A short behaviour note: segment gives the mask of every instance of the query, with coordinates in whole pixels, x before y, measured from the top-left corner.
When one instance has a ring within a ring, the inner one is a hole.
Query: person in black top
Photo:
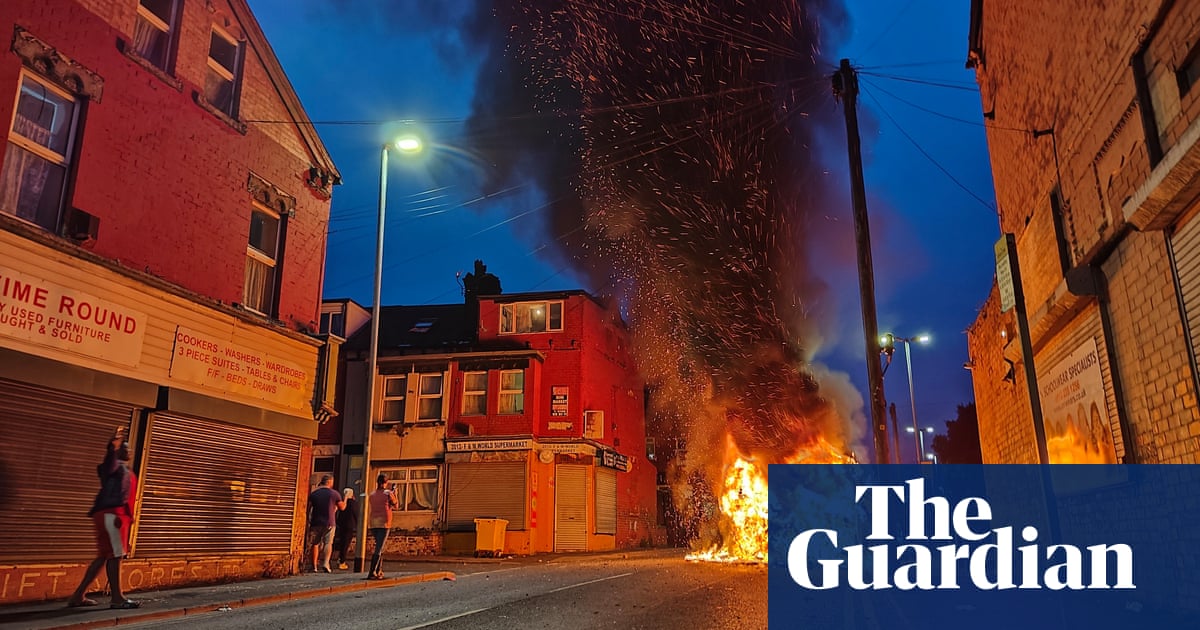
[[[317,488],[308,497],[308,543],[311,549],[313,571],[331,572],[329,565],[336,522],[337,510],[345,508],[345,502],[340,493],[333,489],[333,476],[324,474]]]
[[[337,518],[334,546],[338,553],[338,568],[344,570],[348,569],[347,559],[350,548],[356,539],[359,522],[357,508],[357,502],[352,488],[344,488],[343,493],[345,507],[338,513]]]

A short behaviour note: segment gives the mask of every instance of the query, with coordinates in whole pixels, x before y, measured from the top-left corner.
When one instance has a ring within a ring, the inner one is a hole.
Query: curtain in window
[[[436,508],[437,500],[437,483],[413,483],[409,486],[412,491],[412,499],[419,507],[415,509],[428,510],[432,510]]]
[[[148,21],[139,17],[135,29],[133,46],[138,55],[161,69],[165,69],[166,47],[167,38],[166,34]]]
[[[244,306],[268,315],[272,306],[271,299],[271,293],[273,282],[274,267],[259,261],[252,257],[247,257],[244,282]]]
[[[36,222],[53,230],[58,216],[50,218],[46,226],[46,217],[39,217],[44,206],[51,205],[57,215],[57,198],[50,204],[43,203],[43,197],[52,173],[52,165],[45,159],[10,142],[6,151],[3,172],[0,176],[0,202],[4,210],[24,219]],[[48,143],[51,135],[50,131],[24,116],[17,113],[14,119],[13,131],[26,138],[43,145]],[[53,189],[52,193],[57,195],[58,191]]]

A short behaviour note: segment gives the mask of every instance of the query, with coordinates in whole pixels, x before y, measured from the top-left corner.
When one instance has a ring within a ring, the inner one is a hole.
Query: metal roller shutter
[[[96,556],[95,537],[87,513],[99,488],[96,467],[103,460],[107,443],[117,426],[130,427],[134,406],[8,380],[0,379],[0,475],[6,486],[0,504],[0,563],[87,560]]]
[[[596,525],[596,534],[615,534],[617,526],[617,471],[609,468],[596,467],[596,474],[595,487]]]
[[[1171,236],[1171,250],[1178,284],[1179,298],[1184,311],[1182,315],[1187,327],[1187,332],[1193,364],[1197,361],[1196,354],[1200,349],[1200,216],[1192,218]]]
[[[507,530],[522,530],[526,528],[525,514],[526,496],[526,462],[467,462],[448,464],[447,527],[453,531],[473,531],[475,527],[474,519],[481,517],[501,518],[508,521]]]
[[[151,416],[143,477],[141,505],[134,548],[137,555],[144,557],[262,553],[290,553],[301,442],[298,438],[214,421],[159,413]]]
[[[555,551],[585,551],[587,547],[587,506],[586,481],[588,466],[568,464],[556,465],[555,480],[556,496]]]

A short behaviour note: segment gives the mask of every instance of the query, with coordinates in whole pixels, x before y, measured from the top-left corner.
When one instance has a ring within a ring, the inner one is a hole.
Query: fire
[[[718,497],[721,514],[720,532],[722,540],[705,551],[688,554],[686,560],[733,563],[766,563],[768,556],[768,491],[767,462],[742,454],[731,439],[727,439],[726,460],[722,489]],[[842,454],[822,438],[818,438],[779,463],[852,463],[854,458]]]

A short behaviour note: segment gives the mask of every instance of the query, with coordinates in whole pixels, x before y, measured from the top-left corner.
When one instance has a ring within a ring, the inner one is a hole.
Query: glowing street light
[[[916,432],[918,440],[918,458],[917,463],[921,463],[924,461],[930,461],[936,464],[936,455],[932,453],[926,453],[925,450],[923,438],[924,433],[934,434],[934,427],[926,427],[921,431],[917,431],[912,427],[906,427],[906,432],[911,434]]]
[[[918,440],[917,444],[916,463],[921,463],[924,459],[923,439],[918,424],[914,395],[913,374],[911,363],[910,342],[925,344],[932,340],[928,334],[922,334],[915,337],[900,337],[886,332],[880,339],[881,346],[890,354],[890,349],[894,347],[894,342],[903,342],[904,346],[912,415],[913,426],[906,429],[908,433],[915,433]],[[933,428],[928,428],[928,432],[933,433]]]
[[[423,149],[423,143],[417,135],[406,134],[389,143],[382,144],[377,225],[377,235],[370,337],[368,374],[370,390],[365,426],[361,492],[366,495],[371,487],[370,470],[370,449],[373,424],[377,409],[377,373],[382,277],[384,254],[384,234],[386,210],[386,197],[389,148],[393,148],[405,154],[417,154]],[[369,509],[364,500],[364,515],[359,519],[357,551],[358,571],[366,570],[365,551]]]

